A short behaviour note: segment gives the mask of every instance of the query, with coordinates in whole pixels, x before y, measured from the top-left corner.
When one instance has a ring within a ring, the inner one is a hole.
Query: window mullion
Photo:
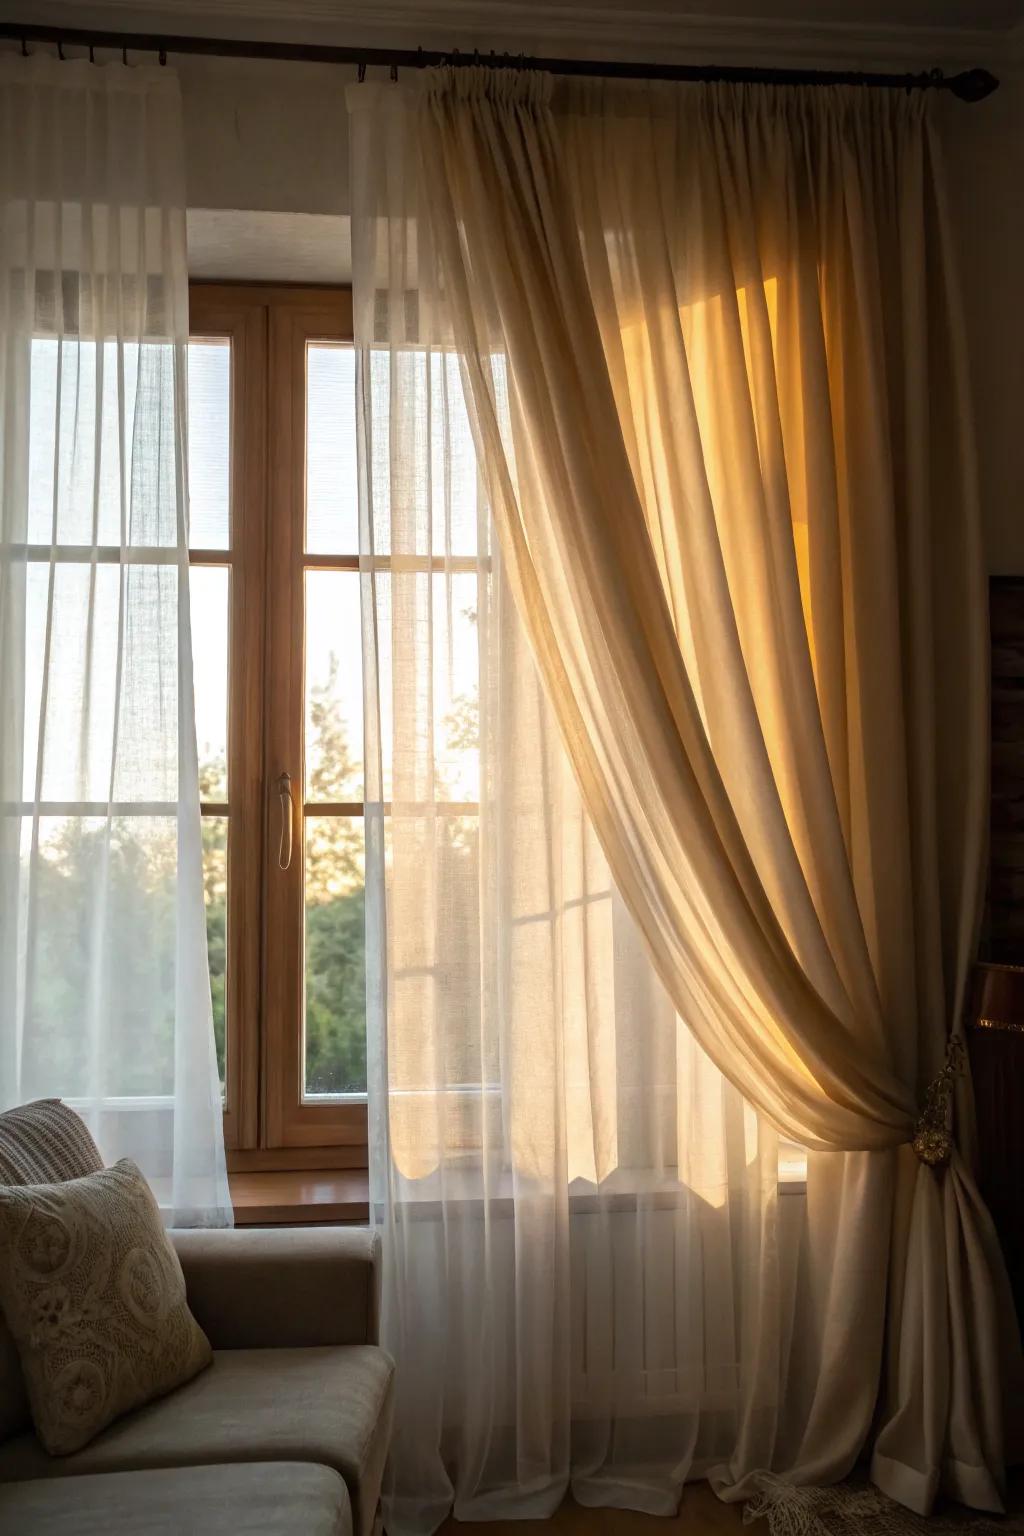
[[[265,575],[266,309],[250,292],[197,283],[190,288],[190,329],[197,340],[226,340],[230,347],[230,448],[228,461],[230,533],[226,548],[191,548],[190,563],[196,570],[218,565],[228,569],[228,801],[202,805],[203,818],[227,818],[226,1057],[225,1142],[230,1152],[258,1147],[258,1122],[261,925],[263,674],[263,594]],[[206,659],[197,652],[193,661],[198,677]]]
[[[302,520],[304,493],[304,334],[293,310],[272,306],[269,313],[270,361],[268,405],[269,493],[267,609],[267,668],[265,785],[273,789],[283,772],[290,776],[294,801],[291,862],[285,870],[280,867],[277,819],[284,804],[275,793],[265,796],[270,820],[264,878],[265,927],[264,984],[264,1146],[279,1147],[295,1144],[291,1132],[300,1095],[300,1039],[302,992]]]

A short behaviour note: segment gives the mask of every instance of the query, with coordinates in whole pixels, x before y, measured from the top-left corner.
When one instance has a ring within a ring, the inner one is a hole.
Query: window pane
[[[355,554],[358,550],[358,514],[355,401],[355,353],[352,347],[334,343],[309,343],[307,349],[306,548],[309,553]]]
[[[25,1099],[56,1094],[64,1097],[174,1095],[174,978],[176,945],[177,823],[175,817],[141,816],[40,816],[38,823],[38,850],[32,857],[32,818],[22,820],[21,857],[32,873],[22,872],[36,918],[26,953],[26,1017],[22,1048],[22,1085]],[[91,1017],[91,1000],[97,996],[97,976],[104,1001],[100,1019]],[[100,924],[82,919],[103,901],[104,921]],[[101,1030],[103,1050],[93,1051],[94,1030]]]
[[[178,801],[178,758],[176,733],[154,732],[151,715],[155,699],[169,719],[177,718],[177,678],[178,572],[174,565],[61,562],[52,566],[38,561],[27,566],[25,600],[25,732],[23,748],[23,786],[26,799],[39,798],[64,802]]]
[[[190,342],[188,348],[188,439],[189,543],[195,549],[227,549],[230,545],[230,419],[231,349],[229,339]]]
[[[32,341],[30,382],[27,535],[29,543],[173,548],[178,539],[178,435],[175,429],[177,386],[175,348],[166,343],[118,344],[109,341],[99,344],[68,335],[61,340],[37,338]],[[139,398],[145,399],[146,420],[159,422],[158,432],[136,433],[136,411]]]
[[[226,1054],[227,904],[227,855],[228,819],[223,816],[203,816],[202,824],[203,873],[209,965],[214,1031],[220,1080],[223,1092],[225,1081]]]
[[[361,817],[307,817],[305,825],[305,973],[304,1096],[310,1096],[366,1092],[364,869],[364,831]]]
[[[190,596],[196,731],[201,798],[206,801],[225,801],[228,796],[227,742],[228,738],[229,610],[229,568],[220,566],[197,566],[190,569]]]
[[[487,513],[482,483],[478,474],[475,445],[464,398],[458,356],[452,352],[431,352],[430,360],[428,408],[430,416],[431,443],[430,504],[431,547],[433,555],[473,555],[486,546]]]
[[[434,658],[433,705],[435,712],[434,749],[436,791],[439,799],[476,802],[480,795],[479,736],[479,639],[477,623],[478,601],[477,575],[433,573],[431,585],[433,654]]]
[[[399,490],[403,501],[403,554],[465,557],[474,555],[486,560],[489,549],[489,520],[484,485],[478,472],[475,445],[462,385],[459,360],[455,352],[375,348],[369,354],[368,370],[374,425],[366,471],[372,490],[373,548],[379,556],[391,552],[392,471],[414,463],[425,467],[419,475],[402,474]],[[417,400],[412,443],[401,438],[408,425],[403,415],[392,418],[392,400]],[[508,390],[501,358],[491,358],[491,368],[500,401]]]
[[[381,781],[378,787],[371,763],[368,767],[369,792],[364,798],[415,802],[432,800],[477,803],[480,792],[478,579],[475,572],[430,572],[419,570],[386,570],[373,575],[381,753]],[[394,697],[393,636],[415,633],[422,658],[422,675],[416,687],[408,690],[400,702]]]
[[[305,646],[305,799],[312,801],[361,801],[363,797],[363,726],[361,633],[359,572],[311,571],[306,573]]]

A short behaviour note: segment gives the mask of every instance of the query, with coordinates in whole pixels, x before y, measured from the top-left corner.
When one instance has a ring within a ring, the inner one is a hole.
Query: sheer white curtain
[[[204,1224],[230,1221],[207,961],[193,699],[187,547],[185,396],[188,309],[180,95],[170,71],[7,57],[0,61],[0,1005],[0,1105],[59,1094],[83,1113],[107,1159],[131,1154],[153,1184],[169,1223]]]
[[[801,1259],[804,1200],[778,1192],[779,1140],[708,1060],[672,1007],[613,883],[563,750],[507,581],[479,473],[459,367],[416,201],[419,183],[391,97],[360,86],[352,92],[353,257],[359,389],[366,730],[368,954],[387,954],[369,1018],[372,1198],[384,1241],[383,1340],[399,1361],[398,1409],[384,1506],[391,1536],[432,1531],[452,1506],[461,1519],[548,1514],[571,1485],[577,1500],[671,1513],[685,1481],[728,1459],[742,1441],[756,1466],[771,1462],[785,1394],[799,1423],[817,1367],[790,1361],[788,1341],[798,1282],[816,1302],[834,1247],[819,1236],[822,1265],[813,1275]]]

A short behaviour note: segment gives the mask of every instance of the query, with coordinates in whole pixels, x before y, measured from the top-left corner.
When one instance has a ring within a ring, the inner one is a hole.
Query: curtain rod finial
[[[964,102],[973,103],[983,100],[999,88],[999,79],[988,70],[978,67],[965,71],[950,78],[946,82],[953,95]]]

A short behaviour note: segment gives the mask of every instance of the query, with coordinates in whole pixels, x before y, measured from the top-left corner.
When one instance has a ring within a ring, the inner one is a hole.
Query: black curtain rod
[[[979,102],[998,88],[998,79],[984,68],[975,68],[947,77],[941,69],[903,74],[843,70],[837,71],[721,65],[699,65],[546,58],[494,53],[333,46],[110,31],[6,22],[0,24],[0,38],[21,43],[25,53],[30,42],[53,44],[62,58],[64,46],[88,49],[91,58],[97,49],[118,51],[126,61],[128,53],[155,53],[162,64],[170,53],[215,57],[357,65],[390,67],[392,71],[442,65],[529,68],[557,75],[617,79],[754,83],[794,86],[848,85],[875,88],[912,90],[927,89],[946,90],[964,102]]]

